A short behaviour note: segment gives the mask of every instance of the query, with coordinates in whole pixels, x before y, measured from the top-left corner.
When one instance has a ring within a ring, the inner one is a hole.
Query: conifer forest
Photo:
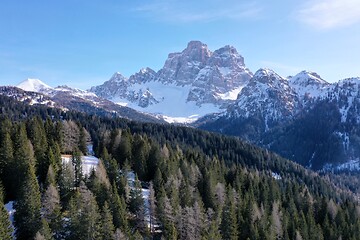
[[[238,239],[282,239],[355,240],[360,238],[360,206],[355,194],[346,187],[334,183],[330,175],[316,173],[284,158],[236,138],[208,132],[192,128],[167,124],[144,123],[108,116],[99,116],[73,111],[67,111],[41,106],[31,106],[18,102],[0,95],[0,240],[15,239],[22,240],[37,239],[55,240],[66,239],[70,240],[167,239],[233,240]],[[83,156],[91,156],[99,160],[94,168],[85,171]],[[9,202],[13,205],[9,216]],[[64,156],[68,157],[69,161],[64,161]]]

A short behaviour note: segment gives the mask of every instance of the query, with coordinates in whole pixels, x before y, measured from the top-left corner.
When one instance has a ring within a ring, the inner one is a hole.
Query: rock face
[[[182,52],[170,53],[162,69],[156,72],[149,68],[143,69],[129,78],[125,78],[118,73],[114,74],[111,79],[99,86],[93,87],[89,90],[100,96],[145,112],[154,113],[158,113],[169,116],[174,115],[172,109],[177,109],[176,116],[203,115],[226,108],[228,104],[236,100],[236,96],[252,77],[252,73],[245,66],[243,57],[237,51],[234,47],[226,46],[213,52],[208,49],[207,45],[198,41],[191,41]]]
[[[228,117],[239,117],[246,118],[257,115],[263,118],[267,130],[270,123],[280,121],[291,118],[296,113],[298,106],[298,97],[296,93],[289,85],[288,81],[269,69],[259,69],[246,86],[242,90],[237,99],[235,104],[228,108]]]

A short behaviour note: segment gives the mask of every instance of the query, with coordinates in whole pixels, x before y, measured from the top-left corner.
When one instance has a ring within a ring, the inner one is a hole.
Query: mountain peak
[[[255,72],[254,77],[255,78],[269,77],[274,76],[277,78],[283,78],[280,76],[272,70],[268,68],[261,68]]]
[[[120,72],[115,72],[112,76],[109,81],[116,82],[122,82],[126,80],[127,78],[123,76]]]
[[[206,44],[202,43],[201,41],[197,41],[193,40],[194,41],[190,41],[188,44],[186,49],[206,49],[208,48]]]
[[[44,90],[48,90],[53,88],[41,81],[42,80],[36,79],[28,78],[20,83],[15,87],[17,87],[26,91],[39,92],[43,91]]]
[[[318,83],[319,84],[328,84],[328,82],[321,78],[321,76],[315,72],[307,71],[308,70],[304,70],[302,71],[293,77],[291,77],[289,81],[293,82],[294,83],[304,81],[310,82],[309,81]]]

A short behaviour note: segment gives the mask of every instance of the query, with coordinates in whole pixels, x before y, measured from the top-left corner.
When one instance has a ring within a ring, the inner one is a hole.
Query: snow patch
[[[11,227],[13,228],[13,234],[12,232],[13,236],[15,232],[14,223],[14,214],[16,210],[14,208],[14,201],[9,201],[6,205],[5,203],[5,208],[7,211],[8,212],[11,223]]]
[[[282,178],[280,174],[278,173],[272,172],[271,174],[274,179],[277,180],[281,180]]]
[[[217,95],[220,99],[227,100],[236,100],[238,96],[239,92],[240,93],[244,86],[241,86],[223,94],[217,94]]]
[[[91,172],[94,168],[95,171],[99,163],[99,159],[94,156],[81,156],[82,166],[81,164],[83,174],[89,176]],[[63,155],[61,156],[62,162],[63,164],[67,164],[72,161],[72,156],[70,155]]]

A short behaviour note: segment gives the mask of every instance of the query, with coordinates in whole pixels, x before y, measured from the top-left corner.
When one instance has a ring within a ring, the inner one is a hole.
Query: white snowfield
[[[94,168],[95,171],[99,163],[99,159],[94,156],[81,156],[82,164],[82,171],[84,175],[88,175],[89,176],[91,172]],[[62,155],[61,157],[63,165],[64,164],[66,164],[72,161],[72,156],[70,155]]]
[[[141,84],[135,84],[128,89],[128,91],[136,93],[149,91],[158,103],[150,104],[145,108],[139,106],[138,102],[132,102],[127,99],[119,98],[113,98],[112,101],[120,105],[129,107],[141,112],[145,112],[157,115],[161,115],[164,119],[170,123],[187,123],[195,121],[200,117],[210,113],[219,112],[220,108],[214,104],[203,104],[200,106],[196,104],[196,102],[187,100],[191,87],[192,86],[181,86],[174,84],[166,84],[156,81],[148,82]],[[224,99],[234,97],[226,95],[222,96],[219,96],[219,98],[223,97]]]
[[[82,171],[84,175],[88,175],[89,176],[91,172],[94,168],[95,171],[99,163],[99,159],[97,157],[93,156],[94,152],[93,151],[93,146],[90,144],[86,146],[90,155],[85,156],[81,156],[82,164]],[[61,155],[62,163],[65,164],[66,164],[72,161],[72,156],[70,155]]]

